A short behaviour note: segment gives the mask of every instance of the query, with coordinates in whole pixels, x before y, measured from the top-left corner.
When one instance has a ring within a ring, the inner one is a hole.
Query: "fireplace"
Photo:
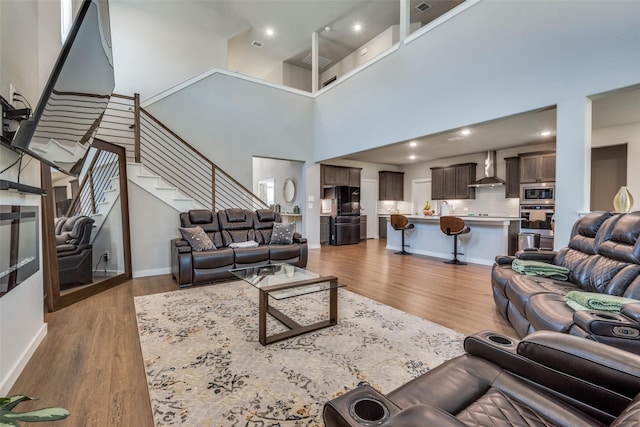
[[[0,205],[0,251],[2,255],[0,259],[0,297],[17,286],[39,270],[39,206],[9,205]]]

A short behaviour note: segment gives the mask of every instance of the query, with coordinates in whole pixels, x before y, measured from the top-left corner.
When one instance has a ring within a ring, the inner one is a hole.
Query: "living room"
[[[585,147],[590,138],[587,97],[637,85],[638,53],[634,42],[637,32],[631,18],[638,15],[632,4],[617,4],[620,9],[606,10],[599,2],[591,2],[578,20],[570,3],[560,2],[560,10],[527,4],[526,14],[516,7],[503,7],[491,2],[481,2],[469,9],[460,21],[407,44],[366,70],[313,98],[218,73],[209,81],[222,105],[200,109],[196,127],[185,105],[200,104],[207,94],[195,85],[150,103],[149,110],[172,125],[178,133],[195,142],[227,170],[233,170],[238,180],[251,188],[252,156],[284,158],[306,162],[304,182],[299,184],[306,199],[319,200],[319,162],[422,135],[429,135],[552,105],[558,105],[557,151],[559,160],[556,226],[560,235],[558,247],[565,246],[578,212],[588,211],[588,185]],[[28,100],[34,100],[59,49],[57,7],[54,2],[27,2],[25,6],[2,2],[2,95],[8,95],[10,81]],[[2,371],[15,373],[17,366],[24,365],[46,333],[41,294],[44,273],[42,269],[31,280],[0,301],[2,357]],[[172,76],[155,73],[167,78],[149,96],[174,85],[201,71],[200,65],[172,69]],[[318,242],[318,204],[305,206],[304,234],[312,242]],[[127,66],[140,70],[115,90],[130,93],[149,71],[139,65],[146,62],[141,58]],[[38,162],[30,162],[22,172],[20,180],[39,187]],[[193,51],[172,51],[160,62],[187,64],[179,59],[193,56]],[[28,34],[29,49],[4,48],[19,34]],[[133,35],[114,25],[114,50]],[[135,252],[148,250],[137,237],[134,252],[134,271],[154,270],[159,266],[135,266]],[[548,16],[551,9],[557,16],[543,31],[534,22]],[[2,194],[3,203],[25,203],[25,196]],[[134,208],[130,213],[132,220],[146,221],[148,213]],[[246,117],[261,118],[251,130],[243,124]],[[428,83],[423,80],[424,69],[437,73]],[[603,21],[602,15],[610,14],[617,31]],[[434,70],[433,64],[457,64],[443,70]],[[3,151],[2,168],[14,161]],[[522,15],[541,17],[524,23]],[[165,227],[175,234],[177,221]],[[403,82],[387,77],[401,73]],[[233,149],[219,149],[226,146],[233,140]],[[214,145],[208,136],[216,134]],[[276,118],[287,117],[286,124]]]

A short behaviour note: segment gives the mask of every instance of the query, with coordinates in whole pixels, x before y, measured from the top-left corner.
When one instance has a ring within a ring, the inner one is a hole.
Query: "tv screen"
[[[113,63],[108,0],[84,0],[32,116],[22,121],[12,140],[11,145],[48,164],[68,174],[77,176],[102,119],[115,85]]]

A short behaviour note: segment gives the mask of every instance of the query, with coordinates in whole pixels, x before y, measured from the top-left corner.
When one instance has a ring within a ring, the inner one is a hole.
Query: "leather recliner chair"
[[[491,332],[482,332],[466,338],[464,345],[466,354],[448,361],[385,395],[365,384],[325,404],[323,414],[326,427],[374,425],[382,427],[399,426],[405,427],[422,426],[494,426],[498,425],[587,427],[606,426],[619,427],[640,425],[640,356],[596,342],[551,331],[540,331],[526,337],[520,342]]]
[[[60,286],[74,286],[88,284],[92,283],[92,245],[90,242],[94,220],[86,216],[75,216],[73,217],[56,219],[56,245],[58,264],[60,282]]]

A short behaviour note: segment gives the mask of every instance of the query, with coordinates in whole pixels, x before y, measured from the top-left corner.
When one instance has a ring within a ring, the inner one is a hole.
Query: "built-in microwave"
[[[520,205],[553,205],[555,200],[555,183],[532,183],[528,184],[521,184],[520,189]]]

